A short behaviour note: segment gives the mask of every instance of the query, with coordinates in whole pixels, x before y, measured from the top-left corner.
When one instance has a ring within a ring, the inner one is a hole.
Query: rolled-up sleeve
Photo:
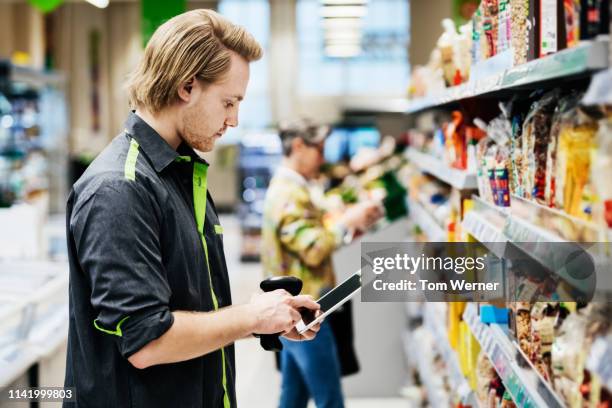
[[[163,263],[160,243],[161,211],[151,193],[134,180],[111,180],[105,182],[73,212],[70,223],[80,264],[91,286],[91,302],[94,312],[92,327],[100,336],[113,336],[122,355],[127,358],[151,341],[159,337],[169,329],[173,322],[173,316],[168,306],[171,293]]]

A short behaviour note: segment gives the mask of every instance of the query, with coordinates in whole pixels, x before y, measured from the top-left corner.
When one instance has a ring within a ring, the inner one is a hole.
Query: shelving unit
[[[423,318],[425,327],[429,330],[433,337],[433,343],[436,348],[445,362],[447,367],[450,371],[449,376],[450,383],[457,394],[464,401],[471,401],[476,402],[475,396],[461,370],[456,352],[451,347],[446,333],[446,329],[435,310],[436,303],[424,303],[424,314]]]
[[[408,101],[404,113],[412,119],[426,110],[467,108],[474,109],[474,103],[509,99],[515,92],[557,88],[561,82],[584,87],[590,77],[590,86],[582,102],[587,105],[610,104],[612,76],[609,57],[610,50],[608,37],[602,36],[594,40],[581,42],[578,46],[512,68],[485,73],[486,67],[472,66],[472,79],[467,83],[446,89],[440,93]],[[511,206],[507,208],[498,207],[477,196],[472,196],[474,206],[465,214],[461,227],[499,258],[508,257],[508,249],[519,248],[528,256],[541,262],[547,260],[536,257],[548,243],[595,242],[599,243],[612,242],[612,231],[568,214],[520,197],[511,196]],[[520,407],[565,407],[563,400],[554,390],[551,384],[540,375],[530,360],[509,336],[505,325],[483,324],[480,320],[477,303],[468,303],[463,317],[497,372],[516,405]],[[457,357],[447,340],[444,322],[428,303],[423,308],[423,327],[418,329],[430,333],[420,340],[431,342],[445,362],[448,377],[455,394],[473,406],[477,406],[478,402],[466,401],[473,394],[457,363]],[[477,174],[452,168],[438,158],[410,147],[405,154],[406,159],[421,171],[449,185],[464,198],[478,188]],[[608,388],[612,388],[612,364],[607,357],[612,349],[612,336],[597,339],[591,351],[587,368],[598,375]],[[442,227],[420,203],[413,199],[408,199],[411,221],[422,229],[430,241],[446,241],[446,235]],[[413,355],[417,370],[423,375],[435,375],[425,356]],[[428,380],[423,383],[432,406],[445,402],[436,390],[429,389],[438,385]],[[563,268],[555,273],[571,285],[578,284]],[[608,288],[598,279],[596,288],[612,292],[612,286]]]
[[[406,156],[409,160],[423,171],[460,190],[473,190],[477,189],[477,177],[475,173],[471,173],[450,167],[437,158],[425,153],[419,151],[411,148],[406,151]]]
[[[416,343],[423,344],[427,344],[433,341],[431,333],[422,327],[411,333],[405,333],[403,337],[403,342],[405,349],[405,353],[410,363],[415,364],[422,382],[426,391],[429,405],[436,408],[448,407],[451,403],[448,395],[444,390],[444,386],[442,377],[433,371],[433,356],[431,350],[427,351],[423,351],[412,345]]]
[[[51,262],[0,262],[0,335],[0,387],[7,386],[26,371],[34,363],[50,355],[66,340],[68,332],[68,281],[67,264]]]
[[[410,219],[421,228],[431,242],[440,242],[446,240],[446,235],[444,230],[422,205],[418,201],[408,198],[407,202]]]
[[[517,406],[525,408],[538,407],[561,408],[565,406],[553,390],[550,384],[541,377],[529,360],[524,355],[516,343],[512,342],[502,327],[495,324],[487,325],[480,322],[476,304],[470,303],[466,307],[463,318],[487,355],[501,379]]]
[[[610,242],[610,231],[593,225],[587,222],[568,215],[560,211],[545,207],[518,197],[512,197],[512,206],[507,208],[500,208],[486,202],[477,196],[473,196],[474,203],[474,209],[467,213],[462,225],[464,229],[500,258],[505,256],[509,243],[544,265],[552,265],[554,254],[546,255],[550,250],[550,243],[564,243],[568,245],[573,241],[600,243],[599,245],[587,250],[600,268],[610,264],[609,256],[604,254],[603,260],[597,252],[603,242]],[[565,269],[553,268],[564,280],[580,289],[586,282],[582,279],[577,279],[568,274]],[[612,291],[612,283],[607,279],[597,279],[599,293]],[[569,237],[564,231],[569,225],[579,237]],[[554,265],[560,265],[555,261]]]
[[[608,40],[600,40],[586,41],[574,48],[566,49],[552,55],[529,62],[503,71],[485,78],[474,79],[461,85],[448,88],[441,93],[409,101],[406,108],[405,113],[412,114],[428,109],[443,107],[465,99],[483,96],[491,96],[497,93],[523,88],[537,86],[541,83],[561,78],[568,79],[588,75],[595,71],[608,68],[608,57],[609,49]]]

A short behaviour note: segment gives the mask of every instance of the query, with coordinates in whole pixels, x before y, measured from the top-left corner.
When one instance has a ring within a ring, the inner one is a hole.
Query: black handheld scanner
[[[260,283],[260,287],[265,293],[279,289],[283,289],[290,293],[292,296],[296,296],[301,292],[302,286],[302,282],[299,278],[288,276],[279,276],[265,279]],[[275,334],[255,335],[260,338],[260,344],[265,350],[272,351],[280,351],[283,347],[278,336],[282,333]]]

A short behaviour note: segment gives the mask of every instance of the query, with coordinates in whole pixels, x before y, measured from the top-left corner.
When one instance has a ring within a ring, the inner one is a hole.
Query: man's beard
[[[208,152],[212,150],[214,146],[214,136],[201,135],[198,128],[197,123],[203,119],[198,119],[200,115],[188,113],[184,119],[184,123],[182,139],[186,143],[193,149],[203,152]]]

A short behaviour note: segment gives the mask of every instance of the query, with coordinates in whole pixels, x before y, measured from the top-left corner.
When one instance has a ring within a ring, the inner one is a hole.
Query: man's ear
[[[193,78],[183,84],[178,90],[178,95],[181,100],[185,102],[189,102],[193,88],[195,80]]]

